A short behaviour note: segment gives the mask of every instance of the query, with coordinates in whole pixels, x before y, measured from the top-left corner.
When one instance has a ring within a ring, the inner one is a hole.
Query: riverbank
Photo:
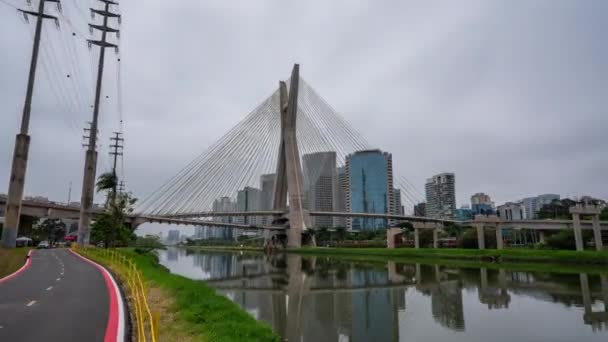
[[[18,248],[8,249],[0,248],[0,279],[16,271],[24,265],[26,261],[26,257],[28,253],[31,248]]]
[[[397,249],[375,248],[332,248],[306,247],[297,249],[291,249],[287,252],[305,255],[326,256],[345,258],[360,261],[400,261],[407,262],[418,261],[424,263],[437,263],[454,265],[464,267],[468,266],[477,267],[500,268],[535,271],[544,271],[548,270],[560,272],[577,273],[583,268],[589,271],[605,272],[605,268],[608,264],[608,251],[599,252],[593,251],[585,251],[581,252],[560,250],[505,249],[501,250],[489,249],[484,250],[468,249],[415,249],[405,248]]]
[[[472,249],[437,249],[423,248],[419,249],[407,248],[392,249],[382,248],[338,248],[316,247],[305,247],[296,249],[287,249],[286,252],[313,256],[325,256],[361,262],[380,262],[393,261],[407,263],[437,264],[461,267],[483,267],[493,269],[505,269],[521,271],[547,271],[565,273],[578,273],[582,271],[590,273],[605,273],[608,262],[608,251],[601,252],[587,251],[580,252],[564,250],[505,249],[501,250],[491,249],[482,250]],[[263,252],[262,248],[227,246],[190,246],[185,248],[192,252],[204,251],[229,252],[239,251],[244,252]]]
[[[159,332],[161,341],[280,341],[279,336],[266,324],[255,319],[223,295],[217,294],[215,290],[203,282],[172,274],[164,267],[158,263],[156,256],[151,253],[138,254],[132,249],[120,249],[119,252],[132,259],[143,274],[148,290],[149,299],[154,311],[160,312],[160,323]]]
[[[230,251],[239,251],[258,252],[262,252],[265,250],[261,247],[257,247],[245,246],[242,247],[238,246],[185,246],[179,248],[184,248],[185,250],[194,252],[204,250]]]

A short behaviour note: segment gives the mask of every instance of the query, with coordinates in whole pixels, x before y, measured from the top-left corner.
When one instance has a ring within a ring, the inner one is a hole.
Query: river
[[[567,342],[608,341],[608,274],[563,274],[547,272],[526,272],[480,268],[460,268],[452,266],[386,262],[382,263],[351,262],[327,257],[305,257],[292,254],[267,256],[255,253],[206,251],[191,253],[181,249],[172,248],[159,252],[160,262],[172,272],[194,279],[205,280],[257,319],[264,321],[288,341],[318,342],[331,341],[439,341],[462,342],[487,341],[502,342],[525,341],[562,341]]]

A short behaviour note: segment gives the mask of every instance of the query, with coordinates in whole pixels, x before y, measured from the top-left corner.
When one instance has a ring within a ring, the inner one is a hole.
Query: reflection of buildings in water
[[[166,252],[167,261],[177,261],[179,258],[179,252],[180,250],[176,248],[168,248],[167,247]]]
[[[462,287],[459,280],[449,280],[439,282],[436,287],[431,290],[431,298],[432,314],[436,321],[442,325],[451,329],[461,331],[465,329],[464,312],[463,308]]]
[[[593,311],[592,306],[593,302],[589,284],[589,278],[587,274],[583,273],[579,274],[580,281],[581,293],[582,295],[584,311],[583,319],[584,323],[592,326],[593,331],[608,329],[608,275],[600,275],[600,283],[602,294],[602,299],[604,303],[604,311]]]
[[[488,309],[509,308],[512,294],[531,296],[540,300],[582,305],[586,309],[582,319],[594,329],[606,328],[608,317],[608,307],[600,312],[594,302],[600,298],[608,306],[608,278],[604,275],[598,283],[596,276],[580,275],[580,293],[577,284],[579,280],[577,276],[542,273],[511,272],[482,269],[463,269],[415,264],[387,264],[386,268],[381,268],[321,258],[316,260],[289,255],[280,255],[267,258],[250,255],[246,257],[231,253],[194,254],[194,263],[214,277],[227,279],[210,283],[232,288],[229,292],[234,301],[258,318],[267,322],[282,336],[296,341],[399,341],[399,317],[403,317],[405,306],[405,286],[414,285],[423,294],[431,297],[431,311],[436,322],[445,327],[455,330],[465,330],[463,299],[463,289],[467,286],[476,287],[480,302],[487,305]],[[598,287],[601,282],[601,295]]]
[[[479,289],[478,290],[478,294],[480,302],[487,305],[489,309],[495,309],[508,308],[511,298],[506,289],[506,275],[504,270],[500,269],[498,272],[498,282],[493,285],[488,282],[488,272],[487,268],[480,268],[480,276],[481,280]]]
[[[277,332],[291,341],[344,341],[359,340],[394,341],[398,340],[398,312],[405,310],[405,290],[396,288],[383,288],[379,286],[388,284],[386,269],[356,269],[351,264],[349,269],[333,269],[319,273],[309,270],[310,265],[323,266],[314,262],[302,261],[300,256],[290,257],[287,262],[289,281],[284,292],[252,292],[234,299],[251,313],[253,306],[257,307],[258,318],[270,323]],[[250,296],[265,297],[268,301],[258,299],[254,301]],[[379,288],[367,289],[360,289],[366,286],[376,286]],[[257,282],[255,286],[263,287],[263,284]],[[324,289],[335,289],[335,291],[328,291]],[[270,311],[263,308],[270,307]]]
[[[415,268],[416,290],[425,295],[431,295],[431,309],[433,317],[437,322],[443,326],[454,330],[461,331],[465,329],[464,313],[462,291],[463,287],[458,274],[456,279],[450,279],[455,275],[451,273],[442,272],[439,265],[432,265],[434,266],[416,264]]]

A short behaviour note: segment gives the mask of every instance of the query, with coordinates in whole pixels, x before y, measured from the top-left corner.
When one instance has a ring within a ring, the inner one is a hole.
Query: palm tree
[[[112,172],[108,172],[104,173],[99,176],[96,184],[97,192],[108,191],[115,189],[118,183],[116,174]]]
[[[105,207],[107,208],[110,203],[115,197],[115,191],[118,181],[116,174],[113,172],[105,172],[99,176],[96,184],[97,192],[105,191],[107,196],[106,195]]]

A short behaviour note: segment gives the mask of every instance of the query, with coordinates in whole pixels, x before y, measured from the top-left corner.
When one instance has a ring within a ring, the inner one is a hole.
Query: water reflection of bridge
[[[596,329],[605,328],[608,320],[608,282],[606,276],[586,275],[558,275],[539,273],[514,272],[491,269],[461,269],[436,265],[389,263],[383,267],[376,265],[363,267],[359,264],[323,258],[303,258],[295,255],[266,257],[261,255],[238,256],[233,253],[223,254],[196,254],[193,262],[211,276],[210,284],[242,306],[257,318],[269,322],[277,331],[290,340],[338,340],[342,337],[356,336],[358,340],[399,340],[399,327],[406,314],[406,294],[411,291],[430,297],[431,314],[435,322],[445,328],[457,331],[466,331],[463,296],[466,288],[476,290],[478,301],[487,306],[487,310],[508,309],[513,294],[533,297],[540,300],[584,308],[582,321]],[[597,312],[599,300],[605,302],[604,311]]]

